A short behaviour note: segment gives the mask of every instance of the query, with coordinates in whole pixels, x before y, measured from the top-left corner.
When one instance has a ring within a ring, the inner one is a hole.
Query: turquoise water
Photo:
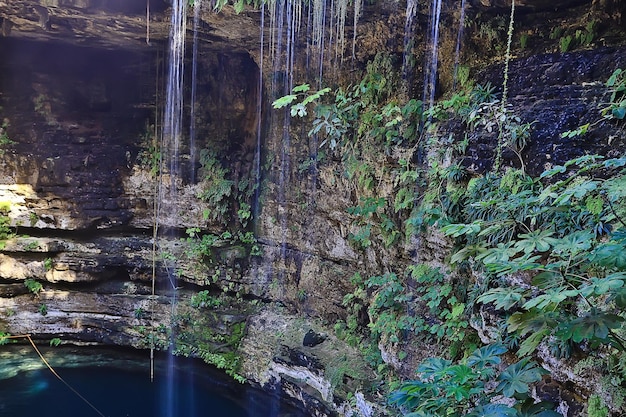
[[[156,374],[154,382],[150,382],[149,371],[133,366],[120,367],[103,364],[96,366],[63,367],[55,369],[63,379],[95,407],[97,412],[45,368],[20,371],[17,375],[0,380],[0,416],[13,417],[97,417],[103,415],[107,417],[274,417],[305,417],[304,413],[261,391],[246,385],[232,383],[211,370],[197,369],[197,365],[189,366],[194,363],[187,361],[177,368],[170,385],[165,375]],[[172,392],[167,386],[175,387]],[[173,398],[166,397],[173,394]]]

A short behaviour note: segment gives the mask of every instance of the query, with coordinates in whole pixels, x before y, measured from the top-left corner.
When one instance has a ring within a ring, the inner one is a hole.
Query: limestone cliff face
[[[309,403],[314,414],[336,413],[348,391],[360,389],[355,380],[373,378],[367,366],[351,374],[358,353],[331,334],[318,346],[301,346],[306,331],[328,332],[334,322],[347,316],[342,299],[355,289],[350,279],[359,270],[381,275],[392,265],[409,265],[416,260],[441,262],[449,242],[435,234],[387,247],[378,242],[362,252],[348,241],[355,230],[346,209],[359,203],[359,193],[341,171],[340,161],[330,159],[314,171],[305,164],[317,153],[317,145],[306,136],[306,128],[291,126],[290,140],[285,142],[284,127],[271,108],[271,100],[283,94],[271,89],[285,80],[284,68],[272,64],[270,26],[265,27],[263,57],[260,46],[260,11],[246,10],[238,15],[228,6],[219,15],[204,7],[198,29],[197,97],[194,121],[197,153],[187,144],[181,151],[182,175],[176,200],[161,202],[177,209],[155,217],[157,177],[153,171],[162,120],[170,6],[162,0],[136,0],[1,0],[0,90],[2,130],[13,143],[3,147],[0,171],[0,204],[8,203],[5,213],[15,234],[0,251],[0,332],[28,333],[42,339],[58,337],[69,343],[96,343],[148,347],[145,328],[160,323],[170,326],[168,257],[176,260],[181,297],[186,302],[201,289],[237,300],[258,300],[242,315],[216,307],[221,316],[211,323],[224,339],[233,323],[247,323],[248,330],[239,347],[244,356],[241,372],[253,382],[284,390]],[[591,142],[554,141],[560,132],[596,120],[603,93],[602,84],[615,67],[626,67],[623,5],[618,1],[527,1],[518,3],[519,33],[526,34],[527,49],[517,48],[510,69],[510,98],[526,122],[537,120],[524,157],[531,173],[589,151],[607,154],[625,148],[625,136],[606,138],[607,127],[600,123],[591,131]],[[368,60],[383,50],[400,56],[404,41],[404,5],[386,2],[366,7],[357,31],[354,62],[345,44],[345,64],[322,64],[332,82],[356,82]],[[470,21],[461,62],[473,62],[472,76],[501,86],[506,29],[502,26],[510,1],[468,1]],[[445,1],[443,10],[438,94],[451,89],[459,5]],[[598,19],[601,36],[579,50],[561,53],[557,40],[550,39],[550,21],[582,28],[588,15]],[[471,136],[466,164],[476,173],[490,168],[495,139]],[[202,260],[188,254],[187,228],[218,237]],[[201,196],[219,180],[231,180],[229,193],[222,201],[228,208],[213,217],[211,203]],[[308,81],[305,30],[301,31],[294,73],[295,83]],[[201,149],[213,150],[227,175],[217,179],[218,167],[200,159]],[[419,12],[415,41],[424,43],[429,17]],[[388,361],[408,375],[414,362],[398,363],[397,352],[384,352]],[[421,98],[421,65],[417,65],[409,93]],[[255,244],[225,236],[254,231]],[[43,284],[43,290],[34,295],[23,283],[33,279]],[[186,79],[191,79],[191,30],[188,37]],[[185,117],[189,121],[191,84],[186,86]],[[416,47],[413,58],[420,63],[427,52]],[[163,232],[154,247],[153,229],[157,224]],[[153,270],[156,277],[156,302],[151,296]],[[393,183],[381,181],[378,188],[391,191]],[[251,221],[239,221],[247,206]],[[359,324],[367,326],[367,313],[362,311]],[[331,354],[345,352],[341,364]]]

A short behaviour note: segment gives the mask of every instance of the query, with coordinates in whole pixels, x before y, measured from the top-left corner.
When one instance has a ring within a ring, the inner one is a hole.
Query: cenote
[[[46,415],[55,417],[70,416],[143,417],[192,417],[209,415],[219,417],[305,417],[307,414],[278,397],[249,385],[237,383],[216,370],[199,361],[182,358],[176,358],[173,373],[167,371],[169,359],[161,354],[155,362],[154,381],[150,379],[149,351],[144,353],[119,350],[84,348],[69,348],[41,349],[62,381],[41,362],[35,352],[27,348],[17,348],[9,345],[0,356],[0,416],[17,416],[32,417]]]
[[[397,417],[401,416],[508,417],[623,417],[626,411],[626,0],[0,0],[0,416],[5,417],[248,417]],[[44,366],[28,340],[32,340],[67,386]]]

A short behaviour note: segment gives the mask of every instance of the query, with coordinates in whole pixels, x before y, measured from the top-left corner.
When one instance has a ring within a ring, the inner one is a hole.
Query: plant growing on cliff
[[[141,148],[142,148],[137,157],[138,162],[143,168],[147,168],[151,176],[154,178],[158,177],[161,168],[162,156],[161,150],[158,141],[154,125],[146,124],[145,129],[140,138]]]
[[[553,404],[544,402],[536,403],[530,396],[530,385],[539,381],[546,371],[535,363],[526,359],[513,363],[503,370],[498,366],[502,363],[501,355],[508,351],[502,344],[491,344],[477,349],[465,359],[456,363],[442,358],[428,358],[417,367],[418,379],[406,382],[390,396],[390,402],[401,410],[404,414],[416,417],[436,416],[509,417],[531,416],[542,417],[558,417],[562,415],[553,410]],[[492,402],[493,399],[505,397],[507,401]]]
[[[5,150],[6,147],[11,145],[15,143],[15,142],[10,139],[8,135],[9,121],[9,120],[5,118],[2,123],[0,127],[0,155],[4,154]]]
[[[41,283],[33,279],[28,279],[24,280],[24,284],[29,291],[36,296],[40,295],[39,294],[43,289],[43,287]]]
[[[0,248],[4,247],[4,240],[11,238],[15,234],[11,226],[11,220],[8,215],[10,211],[10,203],[4,202],[0,202]]]
[[[626,73],[623,69],[617,68],[612,74],[606,82],[606,86],[611,93],[609,105],[605,108],[602,111],[603,116],[611,119],[624,120],[626,117]]]
[[[48,306],[44,303],[43,303],[38,307],[38,311],[42,316],[46,316],[48,313]]]
[[[617,331],[624,321],[622,311],[626,306],[624,285],[626,278],[626,259],[619,254],[626,253],[626,238],[624,218],[626,207],[622,204],[626,182],[626,158],[607,159],[597,156],[585,156],[547,170],[540,179],[533,179],[518,171],[512,171],[501,177],[491,176],[476,180],[468,189],[468,198],[464,215],[466,222],[451,224],[443,228],[444,232],[460,239],[459,249],[450,260],[457,263],[470,259],[480,264],[491,277],[491,289],[478,297],[478,303],[492,304],[503,313],[509,331],[522,338],[518,355],[529,355],[543,341],[551,342],[556,356],[568,355],[575,346],[584,342],[593,349],[605,344],[624,350],[624,341]],[[507,278],[517,274],[528,278],[523,285],[515,284]],[[541,181],[568,172],[564,179],[544,185]],[[607,172],[613,172],[612,176],[606,177]]]

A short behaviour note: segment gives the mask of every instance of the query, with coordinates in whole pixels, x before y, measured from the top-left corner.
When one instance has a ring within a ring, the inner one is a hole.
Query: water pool
[[[43,353],[66,383],[78,392],[80,396],[70,389],[39,361],[35,353],[22,348],[8,354],[4,345],[0,357],[0,416],[13,417],[92,417],[198,417],[202,416],[219,417],[307,417],[304,412],[265,392],[247,385],[235,383],[220,373],[196,361],[177,359],[174,374],[165,373],[167,358],[157,360],[154,382],[150,381],[149,363],[148,356],[127,355],[119,352],[79,351],[65,352],[53,349]]]

